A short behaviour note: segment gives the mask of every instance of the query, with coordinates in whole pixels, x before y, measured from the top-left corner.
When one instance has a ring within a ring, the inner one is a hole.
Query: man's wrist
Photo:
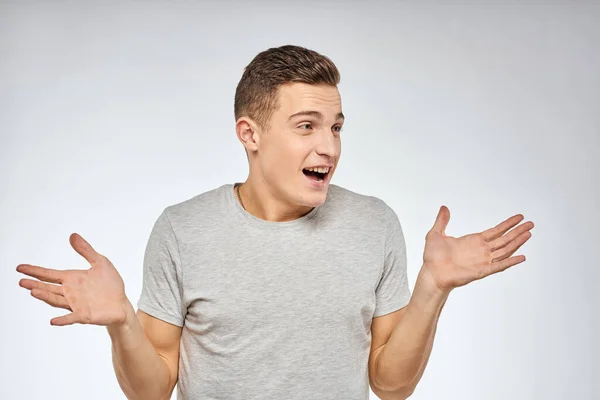
[[[110,336],[113,337],[125,334],[131,331],[133,326],[137,319],[137,316],[132,304],[127,300],[123,303],[123,307],[125,311],[125,319],[122,321],[108,325],[106,327]]]
[[[425,265],[421,269],[417,278],[414,291],[410,301],[420,309],[424,311],[431,308],[436,309],[444,305],[450,294],[451,290],[440,288]]]

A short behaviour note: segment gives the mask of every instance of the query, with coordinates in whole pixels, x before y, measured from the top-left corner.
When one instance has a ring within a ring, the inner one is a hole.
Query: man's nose
[[[326,156],[334,160],[337,155],[339,146],[337,142],[338,140],[332,132],[323,131],[319,133],[319,141],[316,148],[317,153],[321,155]]]

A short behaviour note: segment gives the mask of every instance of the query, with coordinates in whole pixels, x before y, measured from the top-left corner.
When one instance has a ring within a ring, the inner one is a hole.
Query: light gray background
[[[262,49],[289,43],[307,46],[330,56],[341,70],[343,109],[346,116],[341,163],[332,183],[385,199],[399,215],[406,235],[411,288],[420,267],[424,240],[442,203],[450,207],[451,219],[447,233],[457,236],[485,229],[518,212],[537,223],[531,240],[521,250],[529,259],[518,267],[454,291],[442,314],[432,357],[413,399],[591,399],[600,396],[598,307],[600,303],[598,261],[600,113],[600,7],[590,2],[483,3],[444,5],[416,2],[388,3],[296,2],[287,4],[226,2],[221,5],[182,1],[89,5],[61,2],[5,4],[0,6],[0,283],[1,287],[0,399],[123,399],[112,369],[109,338],[104,328],[95,326],[50,327],[49,319],[64,313],[30,297],[17,283],[22,276],[14,271],[18,263],[32,263],[59,269],[87,268],[86,262],[69,247],[68,234],[78,232],[112,260],[122,274],[130,300],[137,301],[141,288],[143,253],[152,224],[164,207],[228,182],[244,180],[248,162],[234,132],[233,95],[244,66]]]

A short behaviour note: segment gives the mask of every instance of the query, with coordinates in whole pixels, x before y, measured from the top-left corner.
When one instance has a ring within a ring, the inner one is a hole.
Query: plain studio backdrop
[[[517,212],[534,221],[533,238],[517,253],[528,256],[526,263],[454,291],[442,314],[431,359],[413,399],[591,399],[600,397],[599,338],[600,275],[598,262],[600,113],[600,7],[591,3],[501,4],[497,2],[450,5],[415,2],[312,2],[270,3],[153,2],[80,4],[63,2],[3,4],[0,8],[0,282],[1,288],[0,399],[124,399],[112,369],[109,335],[103,326],[50,327],[50,318],[66,313],[29,296],[18,284],[17,264],[30,263],[58,269],[88,268],[88,264],[69,245],[68,236],[76,231],[112,260],[124,278],[129,299],[135,304],[141,292],[143,254],[152,225],[164,208],[226,183],[244,180],[248,173],[246,157],[234,131],[233,96],[244,67],[260,50],[289,43],[306,46],[331,57],[342,73],[340,89],[346,122],[342,138],[342,158],[332,183],[384,199],[399,215],[406,237],[411,289],[421,266],[424,239],[442,203],[452,211],[447,234],[457,236],[487,229]]]

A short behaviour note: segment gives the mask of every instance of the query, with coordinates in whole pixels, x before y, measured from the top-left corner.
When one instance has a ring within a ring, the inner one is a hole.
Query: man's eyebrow
[[[323,119],[323,115],[319,112],[317,111],[302,111],[291,115],[288,120],[290,120],[297,117],[304,116],[309,116],[321,120]],[[342,119],[346,119],[345,118],[342,112],[341,112],[336,115],[336,120]]]

